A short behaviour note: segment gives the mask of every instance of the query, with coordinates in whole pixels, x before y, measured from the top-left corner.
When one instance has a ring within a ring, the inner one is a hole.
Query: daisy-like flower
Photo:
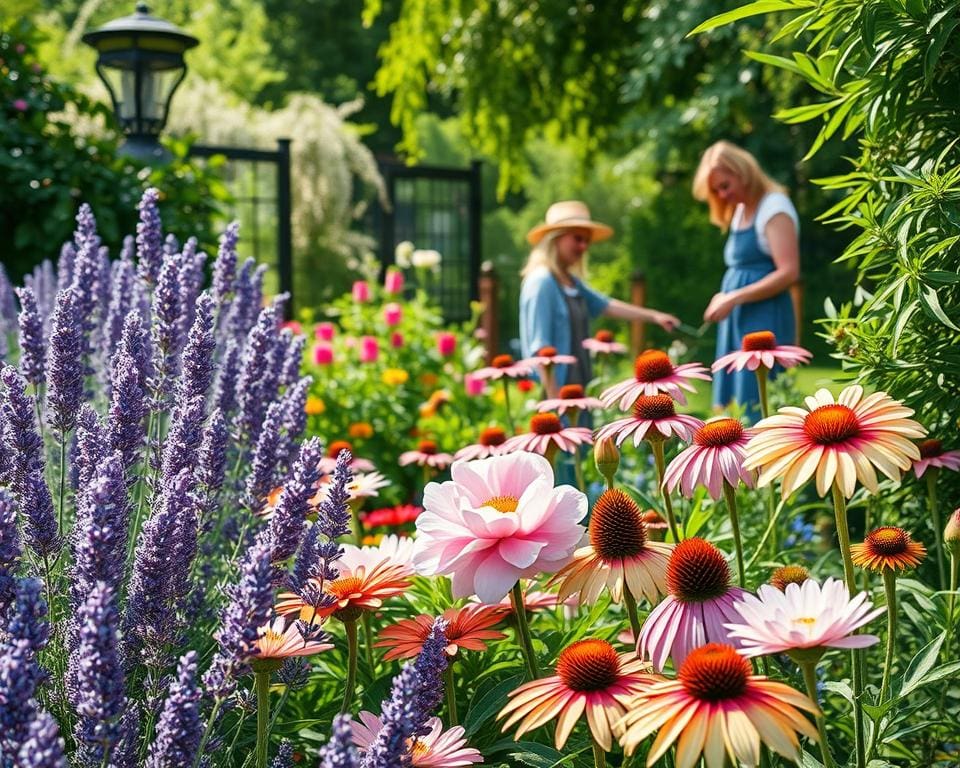
[[[499,426],[486,427],[480,434],[478,443],[461,448],[454,456],[454,460],[472,460],[486,458],[492,456],[499,455],[503,452],[502,447],[507,439],[505,431]]]
[[[519,361],[518,365],[526,365],[532,368],[538,366],[543,366],[547,367],[560,364],[565,365],[576,364],[577,360],[575,356],[567,354],[559,354],[556,348],[551,346],[545,346],[536,351],[533,356]]]
[[[463,727],[455,726],[444,731],[439,718],[432,717],[427,720],[426,725],[430,730],[426,735],[418,737],[410,742],[411,765],[417,768],[452,768],[484,762],[479,750],[465,746],[467,742]],[[367,711],[360,711],[359,722],[351,721],[352,741],[363,752],[369,749],[376,739],[381,727],[381,719]]]
[[[506,638],[506,634],[490,628],[502,620],[509,612],[509,608],[501,605],[493,606],[473,603],[460,608],[450,608],[441,615],[447,622],[444,632],[448,644],[444,651],[451,657],[456,656],[460,649],[482,651],[487,649],[486,641]],[[419,654],[433,627],[435,616],[420,615],[414,618],[402,620],[381,630],[378,634],[382,639],[375,643],[373,647],[385,647],[389,649],[384,656],[385,661],[415,657]]]
[[[253,660],[280,659],[302,656],[309,656],[333,648],[333,644],[305,639],[294,620],[287,625],[287,621],[283,616],[279,616],[270,623],[258,628],[257,632],[256,651]]]
[[[584,531],[579,522],[587,513],[587,500],[584,494],[568,484],[554,488],[554,474],[550,463],[542,456],[523,452],[469,462],[454,462],[450,482],[427,484],[424,493],[424,512],[418,517],[414,561],[419,572],[426,575],[452,574],[453,596],[460,597],[476,594],[484,603],[498,603],[522,577],[532,577],[544,572],[555,572],[569,560]]]
[[[591,338],[583,340],[582,345],[585,349],[598,354],[625,354],[628,350],[626,345],[616,341],[613,333],[608,330],[600,330]]]
[[[367,459],[357,457],[352,446],[348,441],[340,440],[336,440],[329,444],[326,455],[319,461],[318,468],[322,474],[331,474],[335,469],[337,457],[342,450],[346,450],[350,451],[353,458],[348,467],[354,472],[369,472],[375,470],[375,465]]]
[[[604,586],[608,588],[614,602],[621,602],[625,583],[634,598],[644,597],[653,604],[666,591],[666,572],[673,545],[649,540],[642,519],[642,511],[633,499],[621,490],[613,489],[604,491],[594,504],[589,527],[590,544],[575,551],[573,560],[553,577],[550,583],[559,582],[559,598],[563,601],[568,595],[579,594],[580,603],[595,604]]]
[[[922,544],[913,541],[909,533],[902,528],[890,526],[886,526],[875,529],[867,535],[863,543],[851,545],[851,552],[853,563],[860,567],[878,572],[886,570],[901,570],[919,565],[926,555],[926,549]]]
[[[942,441],[935,439],[923,440],[919,445],[920,459],[913,461],[913,469],[917,478],[921,478],[928,468],[945,468],[954,471],[960,471],[960,450],[943,451]]]
[[[728,645],[711,643],[692,651],[680,667],[677,679],[656,682],[633,698],[626,716],[616,724],[615,730],[627,754],[632,754],[650,734],[659,731],[647,755],[647,767],[655,764],[676,740],[676,766],[696,766],[702,754],[707,768],[723,768],[726,764],[755,766],[759,764],[761,742],[788,760],[799,762],[800,756],[799,733],[814,741],[818,739],[817,731],[801,710],[815,714],[819,710],[810,699],[786,685],[752,673],[751,664]]]
[[[399,466],[405,466],[413,464],[430,467],[439,470],[447,468],[453,462],[453,455],[446,453],[438,452],[438,447],[435,441],[429,440],[420,440],[416,450],[406,451],[399,456]]]
[[[545,400],[538,403],[536,407],[539,412],[555,411],[561,416],[568,410],[584,410],[602,407],[602,403],[598,398],[585,396],[583,387],[578,384],[563,385],[559,391],[559,398]]]
[[[540,413],[533,416],[530,422],[530,432],[509,438],[503,445],[503,453],[510,453],[520,451],[548,455],[557,450],[569,453],[574,453],[579,445],[591,445],[593,441],[591,429],[584,427],[565,427],[558,416],[552,413]]]
[[[731,573],[723,553],[712,544],[700,538],[689,538],[677,544],[671,553],[666,576],[668,596],[655,607],[642,626],[637,645],[637,653],[642,658],[649,658],[657,672],[663,670],[668,657],[672,658],[675,669],[679,667],[693,650],[707,643],[734,643],[724,623],[738,621],[740,617],[733,604],[747,593],[743,589],[730,585]]]
[[[775,335],[769,331],[760,331],[744,335],[741,350],[732,352],[717,359],[712,366],[713,373],[725,368],[727,372],[747,370],[755,371],[762,366],[768,371],[778,364],[785,369],[809,362],[813,354],[802,347],[789,345],[778,345]]]
[[[515,362],[510,354],[502,354],[494,357],[491,361],[491,365],[472,372],[471,376],[476,380],[497,380],[504,377],[513,378],[520,378],[529,375],[533,368],[524,361]]]
[[[379,489],[389,486],[391,482],[381,473],[376,471],[367,473],[358,473],[354,477],[346,486],[350,500],[354,500],[362,498],[374,497],[378,496]],[[327,484],[323,484],[322,489],[325,489]]]
[[[673,399],[667,394],[639,395],[633,406],[633,413],[631,417],[614,421],[600,428],[596,435],[597,440],[608,437],[613,438],[619,447],[632,434],[634,445],[638,447],[643,440],[665,440],[674,435],[685,441],[689,441],[693,433],[704,424],[701,420],[688,415],[676,414]]]
[[[717,417],[709,420],[693,433],[693,443],[672,460],[666,469],[664,483],[668,491],[672,492],[679,486],[682,495],[688,498],[692,497],[695,487],[699,485],[705,486],[715,501],[722,496],[724,480],[735,489],[741,480],[747,487],[753,488],[754,474],[743,468],[745,448],[753,432],[746,428],[737,420],[727,417]]]
[[[919,448],[911,440],[925,436],[925,429],[910,417],[913,411],[881,391],[865,396],[862,386],[854,385],[844,389],[836,399],[827,389],[821,389],[813,396],[805,398],[806,408],[788,407],[754,425],[755,434],[746,447],[745,469],[761,469],[757,487],[764,487],[779,477],[784,500],[815,475],[818,495],[824,496],[835,482],[846,498],[853,496],[858,479],[869,491],[877,491],[877,469],[894,481],[899,481],[901,472],[910,468],[912,461],[920,458]]]
[[[378,509],[364,513],[360,513],[360,519],[365,528],[371,529],[379,526],[396,527],[416,520],[417,516],[422,512],[422,507],[406,504],[391,507]]]
[[[361,547],[362,556],[369,563],[374,563],[387,559],[391,564],[407,566],[411,575],[414,573],[413,559],[414,539],[409,536],[401,536],[390,534],[380,538],[375,546],[367,545]],[[354,545],[342,544],[345,554],[348,550],[357,549]]]
[[[742,618],[737,621],[725,624],[731,636],[739,639],[741,654],[748,657],[798,651],[819,657],[827,648],[864,648],[879,642],[879,638],[873,635],[852,633],[884,612],[882,607],[874,610],[866,592],[861,592],[851,599],[843,581],[828,577],[822,586],[810,578],[801,584],[791,583],[782,591],[771,585],[761,585],[756,596],[747,594],[733,605]]]
[[[634,377],[614,385],[603,392],[600,398],[604,405],[609,407],[618,402],[620,409],[626,411],[642,395],[650,396],[665,393],[682,404],[686,404],[684,389],[691,393],[697,391],[690,383],[690,379],[710,380],[710,374],[701,363],[691,363],[675,366],[666,353],[658,350],[647,350],[637,357],[634,364]]]
[[[515,739],[556,718],[555,746],[562,749],[577,721],[585,714],[590,732],[595,742],[608,752],[612,746],[612,727],[626,712],[626,703],[653,683],[657,678],[649,673],[649,666],[629,654],[618,654],[609,642],[598,639],[585,639],[567,646],[559,655],[554,676],[526,683],[509,694],[511,699],[498,715],[496,719],[506,718],[502,731],[519,722]]]

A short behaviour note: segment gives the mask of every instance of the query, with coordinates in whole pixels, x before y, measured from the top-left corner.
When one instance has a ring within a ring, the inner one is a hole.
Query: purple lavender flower
[[[148,285],[155,285],[158,279],[163,261],[163,242],[162,225],[159,214],[158,206],[160,193],[156,188],[148,188],[144,193],[138,207],[140,218],[137,228],[137,238],[138,277]]]
[[[240,565],[239,581],[227,588],[229,602],[223,613],[221,625],[215,635],[219,648],[204,679],[207,692],[217,700],[223,700],[231,694],[235,687],[235,677],[247,671],[247,661],[255,653],[258,628],[269,621],[272,612],[273,596],[272,574],[269,545],[255,542],[246,552]]]
[[[201,441],[200,454],[196,470],[197,481],[210,493],[216,494],[222,487],[225,475],[226,459],[226,451],[229,435],[225,420],[221,411],[217,409],[211,413]]]
[[[112,361],[120,342],[126,318],[133,311],[133,289],[135,273],[133,264],[125,257],[113,264],[111,272],[110,291],[109,301],[102,330],[100,353],[104,361]]]
[[[118,619],[113,590],[104,582],[97,582],[80,607],[77,618],[79,627],[77,647],[73,654],[78,662],[75,667],[78,676],[75,707],[78,717],[74,730],[77,747],[75,759],[78,764],[92,768],[108,763],[111,754],[123,735],[121,718],[127,706],[124,688],[124,677],[118,654]]]
[[[153,316],[154,320],[151,330],[154,348],[155,362],[155,379],[149,384],[158,403],[162,403],[169,392],[170,386],[177,372],[182,339],[180,320],[183,309],[179,278],[181,260],[178,254],[164,258],[153,299]]]
[[[212,279],[213,295],[218,305],[222,306],[225,298],[233,293],[237,262],[237,244],[239,237],[239,221],[234,221],[229,224],[220,238],[217,257],[213,266],[213,275]]]
[[[270,764],[270,768],[293,768],[293,746],[291,741],[287,739],[283,739],[274,758]]]
[[[44,467],[44,453],[43,442],[37,430],[37,422],[34,410],[35,401],[25,393],[25,382],[13,367],[0,363],[0,379],[6,389],[6,397],[2,406],[4,421],[2,439],[9,453],[11,483],[19,493],[24,486],[28,475],[36,468],[42,472]]]
[[[414,700],[415,704],[414,717],[417,724],[415,735],[424,737],[429,731],[427,722],[442,702],[444,693],[444,685],[443,676],[449,662],[445,649],[448,644],[445,633],[448,621],[437,617],[414,663],[418,676],[417,686]]]
[[[322,457],[322,450],[319,438],[311,438],[301,448],[298,458],[294,464],[290,479],[285,483],[267,530],[267,537],[272,548],[271,559],[273,563],[282,562],[297,552],[304,534],[306,516],[309,509],[309,500],[316,493],[315,486],[320,474],[318,467],[319,462]]]
[[[52,312],[56,293],[56,277],[51,259],[46,259],[35,267],[32,273],[24,276],[24,286],[30,288],[34,293],[45,339],[49,317]]]
[[[266,385],[271,375],[269,370],[272,352],[279,322],[278,305],[274,303],[262,310],[259,315],[256,324],[249,332],[243,352],[239,378],[236,387],[238,411],[234,421],[234,431],[238,438],[246,438],[247,444],[256,445],[263,424],[265,412],[273,394]]]
[[[45,373],[47,383],[45,411],[48,424],[59,433],[59,439],[64,440],[66,434],[73,429],[80,404],[83,398],[83,384],[84,368],[82,360],[83,344],[83,334],[82,325],[77,314],[77,295],[71,288],[57,295],[57,305],[52,319]]]
[[[245,506],[253,512],[259,512],[267,495],[277,485],[278,477],[279,450],[282,442],[282,425],[283,407],[281,402],[272,402],[267,410],[254,452],[250,470],[246,480],[244,500]]]
[[[49,713],[40,711],[36,713],[35,717],[31,720],[27,730],[27,736],[21,745],[14,766],[31,766],[31,768],[69,768],[64,752],[64,742],[60,734],[59,727],[56,721]]]
[[[313,380],[309,375],[298,381],[295,386],[289,388],[284,394],[281,401],[283,413],[282,421],[285,437],[286,449],[281,451],[282,457],[285,464],[292,460],[297,450],[296,444],[306,428],[307,418],[306,403]]]
[[[73,245],[78,255],[82,248],[90,248],[94,250],[100,246],[100,239],[97,233],[96,220],[90,205],[86,203],[82,203],[75,218],[77,225],[74,235]],[[71,279],[71,283],[76,280],[75,272]]]
[[[147,383],[153,378],[154,372],[152,361],[152,350],[149,335],[140,316],[137,312],[131,312],[125,320],[118,350],[121,350],[131,358],[136,367],[141,385],[146,389]]]
[[[61,247],[57,268],[57,293],[67,290],[73,282],[73,272],[74,262],[76,258],[76,250],[72,242],[65,242]]]
[[[108,414],[107,429],[110,450],[119,452],[122,458],[124,471],[130,484],[136,481],[136,465],[140,458],[145,439],[144,420],[148,412],[146,395],[137,365],[133,358],[122,349],[118,349],[113,361],[112,370],[111,400]]]
[[[321,760],[319,768],[359,768],[359,762],[356,749],[353,744],[352,739],[351,716],[347,714],[337,714],[333,720],[330,738],[321,751],[320,756]]]
[[[214,397],[214,407],[227,416],[233,412],[236,406],[236,388],[240,371],[241,357],[241,346],[232,338],[227,341],[219,369]]]
[[[286,344],[279,382],[280,386],[291,386],[298,380],[306,342],[306,338],[303,334],[295,335],[289,329],[285,329],[281,336]]]
[[[191,765],[198,750],[203,728],[199,712],[200,696],[196,681],[197,655],[195,651],[191,651],[180,658],[176,678],[170,685],[168,696],[156,727],[156,738],[151,746],[144,768],[178,768]]]
[[[0,330],[4,336],[16,326],[17,316],[16,300],[13,287],[4,268],[0,264]]]
[[[13,498],[6,489],[0,487],[0,618],[5,617],[8,609],[15,599],[17,590],[17,582],[15,575],[21,554],[21,549],[17,525],[17,518]]]
[[[205,277],[204,267],[207,257],[205,253],[197,252],[197,241],[195,237],[191,237],[187,241],[181,253],[181,268],[179,276],[183,308],[181,315],[181,336],[185,338],[194,322],[197,305],[197,299],[201,292]]]
[[[162,459],[162,475],[165,481],[172,481],[183,469],[189,469],[193,474],[202,438],[205,402],[203,396],[195,396],[179,402],[171,418],[171,424],[163,444]]]
[[[19,341],[20,351],[19,370],[26,381],[37,387],[44,382],[44,367],[45,351],[43,321],[38,308],[34,291],[29,288],[18,288],[17,292],[21,306],[20,314],[18,319],[19,327]]]
[[[165,238],[162,249],[165,256],[176,254],[180,251],[180,245],[176,236],[172,233],[168,233]]]
[[[28,546],[41,560],[54,558],[62,547],[62,541],[59,535],[57,519],[53,507],[52,498],[40,468],[33,468],[27,476],[23,488],[19,493],[19,500],[24,522],[24,532]]]
[[[190,330],[182,353],[181,372],[178,390],[178,400],[200,396],[205,398],[212,380],[216,343],[213,333],[213,318],[214,301],[208,292],[204,292],[197,299],[193,324]]]
[[[109,449],[109,444],[98,414],[89,404],[84,404],[81,408],[78,416],[76,429],[77,451],[74,457],[74,463],[77,475],[77,489],[83,489],[88,485],[105,458]]]

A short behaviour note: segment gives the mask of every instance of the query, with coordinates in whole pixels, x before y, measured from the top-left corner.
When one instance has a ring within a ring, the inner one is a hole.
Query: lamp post
[[[198,45],[199,41],[171,23],[151,15],[145,2],[137,2],[135,14],[113,20],[83,36],[82,40],[98,51],[97,72],[109,92],[115,113],[127,139],[121,148],[125,154],[147,161],[163,160],[167,154],[157,140],[166,122],[172,95],[186,74],[185,51]]]

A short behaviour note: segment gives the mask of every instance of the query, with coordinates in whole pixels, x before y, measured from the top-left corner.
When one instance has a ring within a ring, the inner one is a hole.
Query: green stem
[[[217,717],[224,702],[222,699],[217,698],[214,703],[213,707],[209,716],[192,764],[191,768],[198,768],[200,762],[205,752],[206,746],[212,734],[216,721]]]
[[[940,588],[945,590],[947,583],[945,560],[941,541],[943,534],[943,526],[938,505],[936,485],[938,472],[937,467],[928,469],[927,477],[928,500],[934,528],[934,541],[937,559]]]
[[[762,365],[757,368],[756,373],[760,398],[760,405],[762,418],[767,418],[769,415],[769,410],[767,392],[767,386],[769,369]]]
[[[816,661],[800,664],[809,697],[818,707],[815,719],[820,739],[821,755],[825,768],[834,768],[835,764],[830,751],[824,717],[818,700],[816,681]]]
[[[451,659],[444,673],[446,704],[447,702],[447,726],[451,727],[459,724],[456,701],[455,682],[453,670],[453,660]]]
[[[725,479],[722,484],[724,496],[730,517],[735,543],[739,582],[739,586],[744,589],[746,585],[745,578],[745,571],[743,549],[738,517],[736,498],[736,491]]]
[[[343,621],[347,638],[348,654],[348,659],[347,674],[344,692],[344,697],[339,714],[344,714],[348,712],[353,703],[357,671],[357,650],[358,641],[356,620]]]
[[[641,627],[638,615],[636,601],[630,590],[628,585],[624,581],[623,590],[623,595],[624,603],[629,619],[635,642],[639,636]]]
[[[947,629],[953,628],[953,617],[956,593],[958,589],[958,581],[960,581],[960,558],[955,553],[951,553],[951,560],[950,593],[948,596],[947,611]]]
[[[887,611],[887,634],[885,659],[882,676],[882,680],[878,705],[882,706],[887,696],[893,659],[896,630],[896,589],[895,585],[896,577],[893,568],[883,568],[883,577]]]
[[[66,432],[61,432],[60,437],[59,497],[59,506],[58,521],[60,534],[64,536],[65,528],[65,492],[66,458]]]
[[[746,566],[746,570],[749,571],[757,561],[763,552],[771,532],[775,527],[781,511],[785,505],[782,503],[775,506],[773,513],[770,517],[767,527],[754,553],[751,557]]]
[[[257,725],[256,764],[257,768],[266,768],[267,763],[270,727],[270,683],[271,673],[267,671],[257,671],[255,675],[255,680],[257,699]]]
[[[508,377],[502,377],[501,380],[503,385],[504,397],[504,401],[508,426],[511,435],[515,434],[515,426],[510,406],[509,387]]]
[[[594,768],[606,768],[606,751],[594,740],[592,740],[592,744],[594,761]]]
[[[372,679],[376,679],[374,658],[372,649],[373,645],[373,634],[370,621],[370,612],[364,611],[361,618],[364,634],[364,645],[366,662]]]
[[[651,440],[650,442],[654,456],[658,477],[658,488],[661,494],[671,533],[675,542],[679,542],[681,540],[669,493],[663,486],[665,471],[665,461],[663,440]]]
[[[527,620],[521,587],[518,579],[511,591],[511,599],[517,623],[517,633],[521,649],[525,659],[527,670],[531,680],[537,680],[540,675],[537,661]]]
[[[155,412],[151,410],[148,417],[147,432],[147,445],[144,452],[143,460],[138,482],[138,497],[136,509],[129,531],[127,551],[127,562],[132,564],[138,533],[147,491],[147,483],[146,478],[149,473],[149,457],[150,453],[149,438],[153,430]]]

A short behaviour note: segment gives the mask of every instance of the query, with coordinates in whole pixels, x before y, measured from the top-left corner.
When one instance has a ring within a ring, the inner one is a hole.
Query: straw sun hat
[[[612,236],[614,230],[609,226],[592,220],[589,209],[585,203],[573,200],[554,203],[548,208],[545,218],[545,222],[535,227],[528,232],[527,239],[530,244],[535,245],[541,241],[546,234],[554,231],[575,228],[587,229],[591,231],[591,242],[597,242],[605,240]]]

